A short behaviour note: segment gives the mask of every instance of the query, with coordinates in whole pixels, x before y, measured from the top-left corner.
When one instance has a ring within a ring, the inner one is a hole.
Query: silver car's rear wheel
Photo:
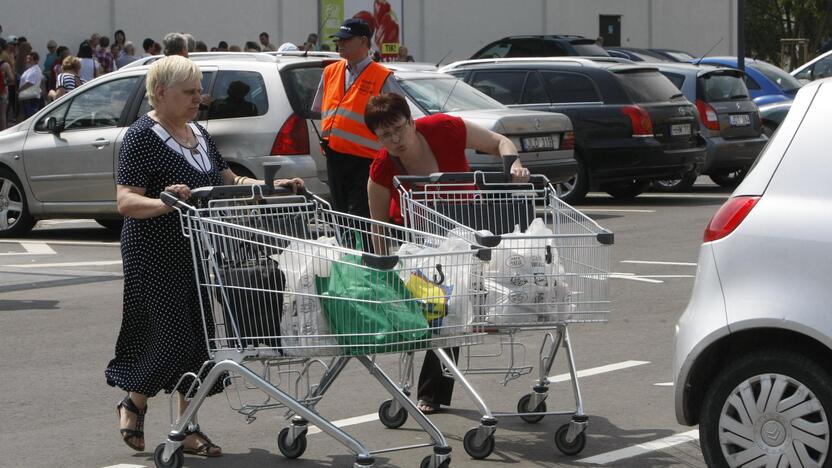
[[[15,174],[8,170],[0,168],[0,237],[9,237],[23,234],[29,231],[34,225],[35,221],[28,212],[28,206],[25,197],[25,193],[21,184]]]
[[[807,466],[824,467],[832,465],[830,457],[830,404],[832,400],[832,384],[827,373],[810,361],[797,355],[781,352],[781,355],[765,353],[749,356],[730,367],[715,380],[704,405],[700,427],[702,449],[709,466],[797,468]]]

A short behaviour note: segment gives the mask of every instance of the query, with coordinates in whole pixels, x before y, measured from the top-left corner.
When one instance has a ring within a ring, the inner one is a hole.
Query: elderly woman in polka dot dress
[[[146,93],[154,110],[139,118],[129,129],[120,150],[117,184],[118,210],[125,218],[121,241],[124,275],[123,318],[114,356],[105,372],[108,384],[129,392],[117,406],[121,437],[128,446],[140,452],[145,448],[143,428],[148,399],[161,391],[172,392],[179,378],[186,372],[197,372],[208,357],[201,317],[198,293],[188,241],[181,233],[179,215],[160,201],[159,194],[163,191],[175,193],[183,200],[189,198],[191,189],[206,186],[241,184],[263,184],[258,180],[236,176],[225,162],[207,131],[192,121],[197,115],[201,99],[201,71],[193,62],[181,56],[170,56],[153,63],[146,77]],[[196,427],[188,431],[184,444],[186,453],[212,457],[221,455],[221,449]],[[299,179],[276,181],[280,185],[298,187],[304,183]],[[188,404],[179,393],[179,412],[183,413]],[[220,382],[213,392],[223,390]]]

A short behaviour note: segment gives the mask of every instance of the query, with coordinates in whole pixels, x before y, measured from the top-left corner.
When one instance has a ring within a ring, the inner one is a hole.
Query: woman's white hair
[[[146,77],[146,93],[151,106],[156,107],[156,98],[154,91],[156,86],[161,85],[167,88],[185,82],[200,81],[202,78],[202,73],[198,66],[188,58],[176,55],[167,56],[154,62],[150,67]]]

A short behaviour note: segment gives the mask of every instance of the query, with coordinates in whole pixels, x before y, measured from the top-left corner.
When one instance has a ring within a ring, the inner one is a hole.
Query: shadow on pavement
[[[205,458],[186,455],[183,467],[188,468],[237,468],[290,466],[294,468],[331,467],[352,467],[355,457],[347,454],[337,455],[331,455],[329,460],[325,461],[308,460],[301,457],[293,460],[289,460],[278,453],[276,447],[274,453],[260,448],[250,448],[248,453],[224,453],[221,457],[213,458]],[[136,463],[146,464],[151,467],[155,466],[152,457],[147,454],[136,454],[134,458]],[[376,466],[389,466],[389,458],[375,456]]]
[[[96,228],[78,227],[76,228],[52,228],[36,229],[23,236],[20,240],[39,240],[43,241],[56,240],[118,242],[120,239],[120,235],[103,228]]]

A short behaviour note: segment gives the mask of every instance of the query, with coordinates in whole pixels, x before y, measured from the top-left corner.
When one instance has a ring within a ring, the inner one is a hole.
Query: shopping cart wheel
[[[297,437],[292,444],[287,443],[290,434],[291,428],[286,427],[279,432],[278,439],[278,447],[281,453],[288,459],[295,459],[301,456],[305,452],[307,445],[306,434],[305,432]]]
[[[380,421],[388,428],[395,429],[400,427],[408,420],[408,414],[405,408],[400,407],[398,412],[394,414],[390,413],[393,402],[392,400],[385,400],[380,406],[378,413]]]
[[[420,465],[420,468],[432,468],[431,461],[432,463],[433,456],[429,456],[431,455],[425,457],[422,461]],[[445,459],[437,468],[448,468],[450,465],[450,459]]]
[[[167,463],[163,462],[163,454],[166,444],[162,442],[156,449],[153,456],[154,462],[157,468],[182,468],[184,461],[183,451],[182,447],[178,448],[173,454]]]
[[[479,445],[476,442],[477,436],[480,430],[479,428],[474,428],[466,432],[463,441],[464,449],[468,455],[475,459],[483,459],[488,457],[493,451],[495,446],[495,442],[493,434],[484,439]]]
[[[570,444],[566,439],[570,425],[571,424],[567,423],[558,428],[555,434],[555,443],[558,449],[565,455],[575,455],[579,453],[584,449],[586,442],[586,436],[585,432],[581,432]]]
[[[546,401],[541,401],[535,409],[530,408],[530,402],[532,398],[532,394],[526,394],[518,401],[517,408],[517,413],[523,413],[546,412],[547,410]],[[536,423],[542,420],[546,415],[526,415],[521,417],[526,423]]]

